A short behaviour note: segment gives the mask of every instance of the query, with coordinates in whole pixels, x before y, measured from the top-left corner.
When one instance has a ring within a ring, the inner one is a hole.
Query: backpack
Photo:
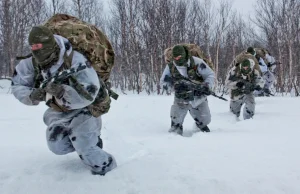
[[[227,72],[234,67],[239,65],[241,63],[246,59],[250,59],[254,60],[255,64],[254,69],[258,71],[261,76],[262,74],[262,72],[261,71],[257,60],[256,57],[251,54],[246,52],[247,51],[245,51],[241,53],[235,57],[235,58],[229,66]]]
[[[194,56],[203,59],[209,66],[212,70],[214,69],[213,66],[214,66],[211,60],[208,59],[204,53],[200,48],[198,45],[194,44],[180,44],[183,45],[188,53],[189,56]],[[172,60],[172,51],[173,47],[168,47],[170,48],[165,49],[164,53],[165,61],[166,63],[170,63]]]
[[[62,36],[68,39],[72,45],[73,49],[79,52],[85,56],[89,61],[97,73],[100,82],[101,88],[95,100],[88,108],[94,117],[98,117],[103,114],[107,113],[110,107],[111,100],[108,94],[112,92],[110,89],[108,80],[112,69],[114,65],[114,51],[111,44],[108,39],[106,35],[102,32],[95,26],[87,23],[75,17],[65,14],[56,14],[43,24],[48,28],[55,34]]]

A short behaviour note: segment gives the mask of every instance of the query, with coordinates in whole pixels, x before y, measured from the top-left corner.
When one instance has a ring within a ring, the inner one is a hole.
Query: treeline
[[[165,66],[164,57],[164,49],[179,43],[196,43],[202,48],[213,63],[216,74],[216,90],[221,91],[228,66],[236,55],[250,46],[267,48],[280,64],[276,69],[277,79],[275,86],[276,92],[288,92],[292,89],[299,90],[300,70],[299,62],[300,58],[300,0],[257,0],[254,11],[249,18],[242,17],[241,13],[237,10],[233,9],[232,2],[228,0],[128,0],[108,0],[108,9],[103,10],[104,3],[99,0],[10,0],[1,0],[0,5],[0,76],[11,76],[14,68],[18,61],[14,60],[17,55],[25,55],[30,52],[27,42],[27,36],[31,26],[40,24],[56,13],[67,13],[78,17],[85,21],[95,24],[106,33],[112,43],[116,53],[116,60],[111,79],[114,86],[124,91],[155,93],[160,93],[159,80]]]

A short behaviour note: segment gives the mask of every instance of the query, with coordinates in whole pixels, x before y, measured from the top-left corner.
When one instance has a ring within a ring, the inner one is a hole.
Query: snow
[[[84,166],[76,153],[60,156],[55,155],[47,149],[45,137],[45,126],[42,120],[42,116],[47,107],[43,105],[32,107],[26,106],[17,101],[12,95],[0,88],[0,124],[1,128],[0,145],[1,158],[0,163],[0,194],[70,194],[96,193],[109,194],[253,194],[296,194],[300,193],[300,170],[299,141],[300,131],[298,125],[300,100],[297,98],[285,97],[257,98],[256,114],[253,119],[237,121],[228,110],[228,103],[210,96],[209,103],[212,115],[211,133],[192,133],[194,126],[193,121],[188,114],[184,124],[184,137],[167,133],[170,124],[169,111],[173,100],[173,96],[121,95],[118,100],[113,102],[110,112],[103,117],[102,137],[104,141],[104,149],[113,154],[118,162],[119,167],[103,176],[93,176]]]

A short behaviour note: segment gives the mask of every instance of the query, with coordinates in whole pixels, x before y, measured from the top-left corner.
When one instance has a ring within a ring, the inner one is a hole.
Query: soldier
[[[211,116],[208,104],[207,97],[210,93],[210,91],[213,87],[215,78],[213,70],[204,62],[204,60],[197,57],[191,56],[186,46],[180,45],[175,45],[172,50],[172,59],[169,64],[165,67],[164,71],[160,80],[162,86],[170,85],[170,80],[174,83],[174,87],[175,93],[174,102],[171,108],[170,117],[171,115],[171,127],[169,131],[181,135],[183,134],[183,122],[188,110],[191,115],[195,121],[197,127],[203,132],[211,132],[207,125],[211,122]],[[196,84],[202,87],[202,91],[196,94],[196,93],[191,85]]]
[[[257,48],[249,47],[247,50],[247,52],[251,53],[254,57],[255,56],[259,63],[259,66],[261,70],[263,79],[264,79],[265,83],[263,89],[259,91],[255,91],[254,94],[256,96],[270,96],[270,88],[273,84],[275,80],[274,71],[276,67],[275,60],[273,56],[271,56],[267,50],[261,48]]]
[[[44,114],[44,121],[47,126],[46,133],[48,147],[54,153],[58,155],[64,155],[76,151],[84,164],[95,174],[102,175],[116,167],[116,161],[112,155],[102,150],[102,141],[100,137],[101,121],[101,117],[93,117],[87,107],[93,103],[101,88],[97,74],[86,58],[78,52],[73,50],[69,41],[63,37],[58,35],[53,35],[51,31],[44,26],[34,26],[30,32],[28,40],[31,47],[32,57],[21,60],[16,67],[14,75],[12,79],[12,91],[15,97],[21,102],[26,105],[33,106],[37,105],[41,102],[45,101],[49,107]],[[79,71],[67,79],[60,83],[49,82],[45,87],[39,87],[40,83],[63,71],[69,67],[74,68],[83,68],[83,70]]]
[[[227,88],[230,89],[231,100],[230,103],[230,111],[238,118],[240,115],[242,105],[245,104],[243,114],[244,119],[249,119],[253,117],[255,113],[255,99],[253,93],[254,90],[261,90],[264,84],[264,82],[259,71],[259,67],[254,67],[257,66],[255,62],[251,57],[248,58],[246,57],[250,55],[246,53],[244,55],[244,59],[241,63],[237,63],[234,67],[231,68],[227,75],[225,83]]]

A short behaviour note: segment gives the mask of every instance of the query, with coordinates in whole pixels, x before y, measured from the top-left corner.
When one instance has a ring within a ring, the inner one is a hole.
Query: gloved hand
[[[262,90],[261,86],[257,85],[254,87],[254,91],[255,90],[259,91]]]
[[[266,65],[270,68],[274,63],[269,63]]]
[[[65,91],[64,87],[60,84],[56,84],[52,82],[51,82],[45,87],[45,91],[50,94],[59,99],[62,98],[62,97],[65,92]]]
[[[167,85],[163,85],[163,89],[166,90],[168,90],[168,86]]]
[[[264,93],[269,94],[272,92],[267,88],[263,88]]]
[[[237,85],[236,86],[239,88],[241,88],[245,85],[244,82],[239,82],[235,84]]]
[[[210,95],[211,93],[210,87],[209,87],[208,83],[204,83],[203,85],[202,83],[202,93],[205,95]]]
[[[29,97],[31,100],[32,101],[40,101],[38,102],[43,101],[45,100],[46,93],[44,89],[42,88],[34,88]]]
[[[191,86],[187,83],[183,81],[179,81],[181,82],[176,82],[174,85],[175,92],[176,91],[181,91],[182,92],[187,91],[191,91]]]
[[[250,82],[246,82],[245,85],[244,93],[247,94],[249,94],[255,90],[255,86],[251,83]]]

